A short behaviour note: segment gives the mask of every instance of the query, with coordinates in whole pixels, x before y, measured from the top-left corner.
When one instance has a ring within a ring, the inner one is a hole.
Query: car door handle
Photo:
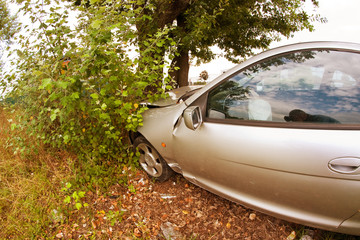
[[[360,158],[357,158],[345,157],[343,158],[339,158],[331,160],[328,165],[331,170],[337,172],[337,173],[348,174],[360,174]]]

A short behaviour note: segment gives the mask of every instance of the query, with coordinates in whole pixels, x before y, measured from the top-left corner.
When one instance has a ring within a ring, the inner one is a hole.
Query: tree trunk
[[[181,46],[180,45],[178,49],[179,51],[179,55],[174,58],[171,65],[173,67],[171,68],[173,72],[170,73],[170,75],[176,83],[176,86],[179,87],[188,86],[189,84],[188,77],[189,67],[189,50]],[[183,14],[181,14],[177,16],[177,23],[179,30],[183,32],[184,35],[186,35],[186,20]]]
[[[140,43],[147,38],[149,34],[155,34],[158,29],[162,29],[168,24],[172,24],[176,19],[179,28],[182,28],[183,31],[186,31],[185,26],[186,26],[185,21],[183,14],[190,5],[193,0],[177,0],[173,1],[163,0],[154,1],[156,8],[156,12],[152,13],[145,13],[152,16],[152,21],[144,20],[146,21],[140,21],[136,24],[138,32],[139,43]],[[188,79],[189,63],[189,50],[183,50],[179,49],[180,55],[176,57],[172,62],[172,66],[173,72],[170,73],[170,76],[176,81],[176,85],[180,87],[189,85]],[[145,47],[140,45],[140,55],[141,53],[142,47]],[[174,70],[174,67],[178,67],[180,70]],[[145,4],[149,1],[145,1],[144,5]],[[165,55],[165,48],[164,53]]]
[[[189,84],[188,78],[189,66],[189,54],[188,50],[184,51],[181,51],[179,56],[176,56],[173,60],[171,66],[172,64],[172,72],[170,72],[170,75],[175,82],[178,87],[188,86]],[[177,70],[174,69],[177,68]]]

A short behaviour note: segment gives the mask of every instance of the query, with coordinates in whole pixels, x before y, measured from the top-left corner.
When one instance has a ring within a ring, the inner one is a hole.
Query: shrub
[[[169,78],[165,77],[163,70],[166,64],[163,58],[164,49],[176,45],[169,37],[169,29],[167,28],[145,39],[141,43],[137,42],[134,27],[139,20],[151,17],[144,15],[137,19],[137,12],[146,10],[138,7],[136,11],[131,7],[137,2],[132,0],[128,5],[114,1],[92,1],[88,4],[77,9],[65,2],[47,1],[48,6],[41,7],[40,1],[30,4],[25,0],[22,10],[29,15],[33,28],[25,26],[29,33],[18,38],[22,48],[18,51],[18,71],[10,76],[14,89],[11,94],[18,99],[20,95],[22,101],[18,103],[24,111],[23,117],[19,121],[19,127],[26,128],[44,143],[52,146],[74,150],[82,157],[88,159],[127,159],[127,151],[128,147],[127,132],[136,130],[137,127],[142,125],[142,114],[147,108],[138,103],[145,98],[152,101],[164,96]],[[68,24],[70,14],[66,9],[73,9],[72,13],[76,12],[77,26],[73,27]],[[140,52],[136,49],[139,44],[147,47]],[[137,52],[136,56],[130,52]]]

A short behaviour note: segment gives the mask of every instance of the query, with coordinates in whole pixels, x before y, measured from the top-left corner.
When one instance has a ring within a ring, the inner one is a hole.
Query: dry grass
[[[63,183],[71,173],[67,163],[73,159],[69,154],[59,152],[51,153],[42,146],[38,145],[29,152],[25,154],[15,150],[16,141],[21,141],[22,145],[35,146],[33,139],[20,131],[15,130],[11,132],[11,126],[14,122],[9,121],[14,115],[7,110],[0,108],[0,226],[2,226],[0,233],[0,239],[17,238],[33,238],[47,232],[52,223],[51,215],[52,209],[57,209],[62,203],[61,195],[60,191],[64,183]]]

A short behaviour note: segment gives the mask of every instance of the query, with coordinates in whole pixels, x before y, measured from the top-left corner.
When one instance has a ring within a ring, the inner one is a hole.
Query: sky
[[[324,24],[322,23],[314,23],[315,28],[315,32],[304,31],[295,33],[294,38],[288,39],[284,39],[279,42],[275,42],[269,47],[271,48],[299,42],[318,41],[340,41],[360,43],[360,0],[319,0],[319,7],[314,10],[323,17],[327,18],[328,22]],[[235,65],[222,58],[219,58],[207,64],[204,64],[198,67],[192,66],[190,67],[189,76],[192,79],[197,78],[201,71],[205,70],[209,73],[210,78],[219,75],[225,70],[230,68]],[[310,13],[314,12],[312,7],[307,10]]]

